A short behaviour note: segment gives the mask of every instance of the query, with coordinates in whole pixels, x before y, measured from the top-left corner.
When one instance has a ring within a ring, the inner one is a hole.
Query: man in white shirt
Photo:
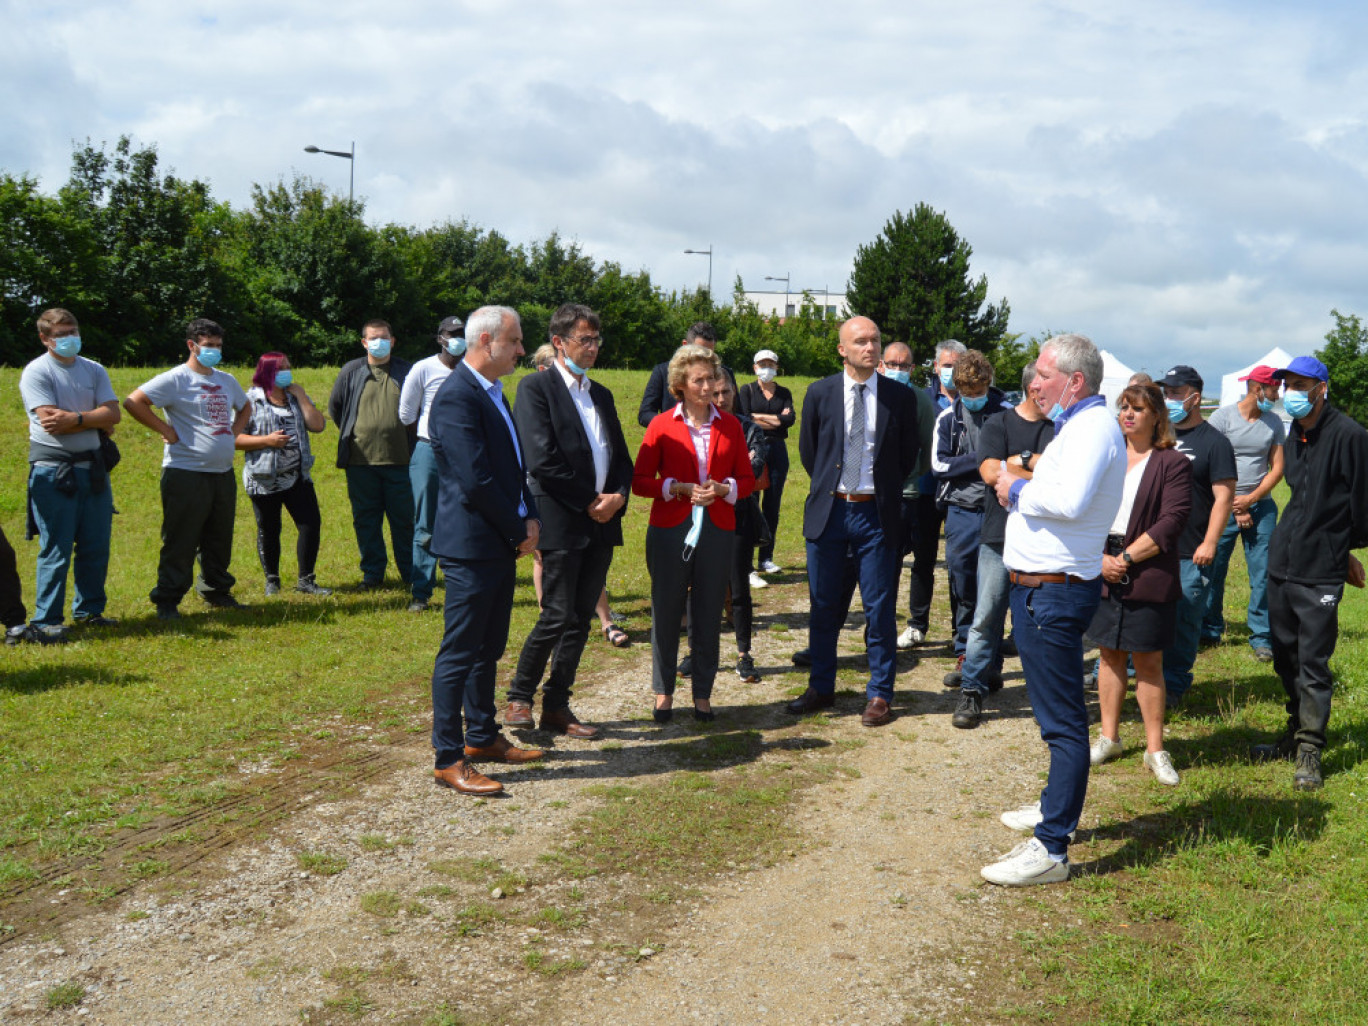
[[[539,508],[542,523],[538,547],[542,555],[542,604],[538,620],[526,639],[508,693],[505,727],[532,727],[532,705],[539,683],[544,691],[540,728],[583,740],[598,736],[598,729],[581,723],[570,709],[571,690],[596,604],[603,590],[615,547],[622,545],[621,521],[631,489],[633,468],[610,390],[587,377],[604,343],[597,314],[583,304],[564,304],[553,314],[548,328],[557,358],[548,372],[527,375],[520,381],[513,414],[523,446],[529,486]],[[552,672],[542,681],[549,660]]]
[[[1055,439],[1033,463],[1030,482],[1002,463],[995,488],[1000,503],[1009,510],[1003,555],[1011,583],[1010,603],[1031,705],[1050,752],[1049,774],[1040,804],[1004,815],[1004,823],[1015,828],[1034,827],[1034,836],[998,863],[983,868],[981,874],[987,881],[1012,887],[1068,880],[1067,848],[1084,803],[1089,769],[1089,722],[1083,684],[1083,636],[1101,599],[1101,567],[1106,535],[1119,509],[1127,464],[1126,445],[1119,427],[1099,393],[1104,363],[1095,345],[1083,335],[1067,334],[1053,337],[1042,346],[1030,392],[1039,407],[1055,423]]]
[[[405,425],[416,425],[417,439],[408,468],[413,493],[414,509],[410,612],[421,612],[427,609],[436,585],[437,561],[430,549],[439,485],[437,464],[428,433],[428,416],[434,398],[442,383],[456,366],[466,350],[465,327],[460,317],[448,316],[440,323],[436,335],[437,353],[414,364],[404,380],[399,401],[399,421]]]

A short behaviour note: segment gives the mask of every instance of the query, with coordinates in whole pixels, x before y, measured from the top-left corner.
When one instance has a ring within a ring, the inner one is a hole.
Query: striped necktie
[[[864,397],[865,384],[852,384],[853,399],[851,415],[846,439],[841,483],[846,493],[855,494],[860,483],[863,454],[865,450],[866,412]]]

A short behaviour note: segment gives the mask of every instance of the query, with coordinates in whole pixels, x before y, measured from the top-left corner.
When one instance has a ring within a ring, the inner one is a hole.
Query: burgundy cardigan
[[[1147,532],[1160,549],[1158,554],[1134,565],[1128,570],[1129,584],[1106,585],[1106,593],[1127,601],[1174,602],[1182,595],[1177,546],[1191,510],[1191,460],[1176,449],[1153,449],[1140,483],[1124,538],[1126,547]]]

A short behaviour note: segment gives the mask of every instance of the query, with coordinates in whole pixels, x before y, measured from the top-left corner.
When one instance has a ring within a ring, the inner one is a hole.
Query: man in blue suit
[[[904,386],[875,373],[881,357],[880,329],[867,317],[853,317],[840,327],[838,349],[844,364],[843,372],[814,382],[806,392],[799,440],[800,458],[811,479],[803,523],[809,574],[811,668],[808,689],[785,708],[799,716],[834,704],[837,637],[848,612],[853,582],[858,579],[868,627],[867,650],[871,674],[862,724],[873,727],[889,723],[896,670],[896,599],[901,530],[902,484],[915,465],[920,447],[915,399]]]
[[[468,345],[463,362],[454,369],[436,393],[429,416],[429,435],[439,474],[438,508],[429,549],[440,559],[446,582],[444,636],[436,659],[432,683],[435,783],[471,795],[501,794],[504,786],[477,771],[471,760],[523,763],[543,758],[543,751],[516,748],[499,732],[494,695],[496,666],[506,647],[514,595],[516,559],[535,550],[539,536],[538,508],[527,485],[522,448],[499,379],[513,371],[524,354],[518,313],[506,307],[483,307],[471,314],[465,327]]]

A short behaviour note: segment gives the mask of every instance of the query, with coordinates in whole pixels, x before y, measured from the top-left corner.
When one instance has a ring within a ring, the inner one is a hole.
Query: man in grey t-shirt
[[[1236,403],[1218,409],[1207,421],[1231,442],[1236,459],[1237,479],[1232,514],[1218,542],[1215,558],[1209,570],[1210,590],[1202,628],[1203,643],[1219,643],[1225,628],[1223,613],[1225,578],[1237,539],[1243,543],[1250,588],[1247,616],[1250,646],[1259,662],[1273,661],[1267,595],[1267,574],[1269,547],[1277,517],[1277,507],[1270,494],[1283,477],[1285,428],[1281,419],[1272,411],[1280,391],[1280,383],[1273,377],[1275,368],[1260,364],[1239,380],[1246,382],[1247,394]]]
[[[157,584],[150,594],[160,619],[178,619],[178,604],[192,584],[208,604],[223,608],[243,608],[230,593],[236,579],[229,573],[236,502],[236,480],[233,470],[235,438],[244,430],[251,413],[245,394],[233,376],[215,369],[222,357],[223,329],[213,321],[201,318],[189,322],[186,344],[190,354],[185,363],[152,379],[131,393],[123,404],[130,415],[165,439],[161,488],[163,519]],[[200,560],[200,578],[192,580],[195,556]],[[167,419],[158,418],[152,407],[161,407]]]
[[[24,367],[19,388],[29,420],[28,536],[39,535],[34,613],[31,630],[47,641],[62,640],[67,574],[74,564],[73,619],[80,624],[111,627],[116,621],[104,616],[107,599],[105,588],[114,508],[108,475],[101,456],[99,431],[111,429],[122,416],[106,370],[97,363],[79,355],[82,346],[77,319],[68,311],[56,307],[41,314],[37,326],[44,353]]]

